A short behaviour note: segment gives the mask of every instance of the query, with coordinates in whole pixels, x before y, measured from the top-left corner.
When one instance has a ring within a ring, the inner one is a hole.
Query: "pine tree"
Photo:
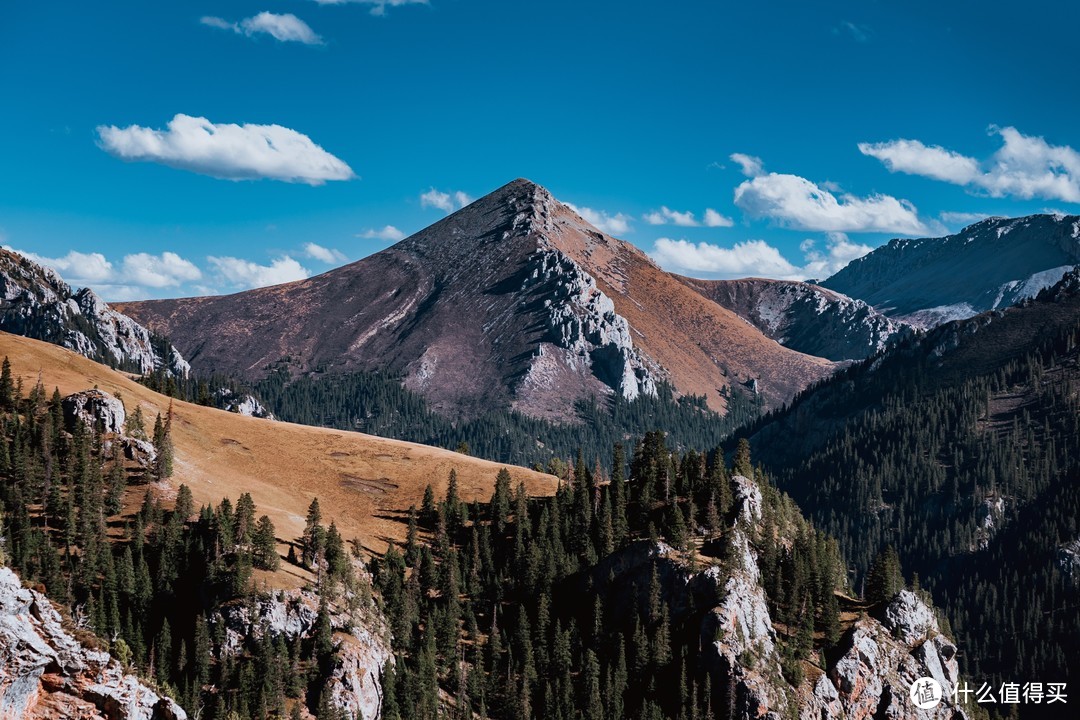
[[[265,570],[274,571],[278,569],[280,564],[280,559],[276,549],[276,530],[271,520],[266,514],[259,518],[253,537],[253,550],[255,567]]]
[[[871,603],[880,603],[889,601],[904,588],[904,582],[898,555],[894,547],[890,544],[876,557],[866,577],[866,600]]]

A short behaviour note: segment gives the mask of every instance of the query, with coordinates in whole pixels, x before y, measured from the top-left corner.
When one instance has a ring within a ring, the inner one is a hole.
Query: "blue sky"
[[[372,253],[444,216],[446,211],[522,175],[540,183],[618,236],[642,247],[669,269],[704,277],[824,277],[852,258],[896,235],[942,235],[984,215],[1080,210],[1080,96],[1073,48],[1080,12],[1072,3],[916,2],[490,2],[478,0],[139,2],[8,2],[0,13],[0,243],[47,260],[75,285],[90,284],[110,300],[223,292],[311,275]]]

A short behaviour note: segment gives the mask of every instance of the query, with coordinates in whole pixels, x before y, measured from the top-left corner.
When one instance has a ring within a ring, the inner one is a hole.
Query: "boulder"
[[[65,423],[69,431],[73,431],[77,423],[81,423],[88,428],[105,433],[123,433],[126,414],[122,401],[99,389],[91,389],[72,394],[61,400]]]

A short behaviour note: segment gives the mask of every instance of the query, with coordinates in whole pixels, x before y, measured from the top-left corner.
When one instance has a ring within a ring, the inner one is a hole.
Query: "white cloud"
[[[928,226],[919,219],[916,208],[909,202],[880,194],[862,198],[847,194],[837,197],[827,190],[804,178],[794,175],[771,173],[744,181],[735,189],[735,204],[752,217],[765,217],[773,219],[788,227],[804,230],[838,232],[877,232],[907,235],[919,235],[928,233]]]
[[[406,236],[404,232],[392,225],[387,225],[380,229],[368,229],[357,236],[366,239],[376,239],[384,241],[395,242],[402,240]]]
[[[431,207],[442,210],[447,213],[451,213],[470,204],[473,200],[469,195],[461,191],[456,191],[449,193],[443,192],[432,187],[428,192],[423,193],[420,198],[422,208],[426,208]]]
[[[597,210],[587,207],[577,206],[571,203],[563,203],[569,208],[594,227],[604,233],[611,235],[621,235],[629,232],[631,218],[623,213],[617,213],[613,215],[601,210]]]
[[[307,256],[324,263],[328,264],[345,262],[348,258],[338,250],[321,246],[312,242],[309,242],[304,245],[304,252]]]
[[[310,272],[290,256],[286,255],[273,260],[270,265],[261,265],[254,262],[234,257],[219,257],[211,256],[207,259],[223,280],[234,287],[245,288],[255,288],[301,280],[310,276]]]
[[[298,42],[310,45],[322,44],[323,39],[302,20],[293,14],[277,14],[264,11],[252,17],[244,19],[237,23],[227,21],[219,17],[209,16],[201,18],[200,22],[208,26],[228,30],[251,37],[260,33],[267,34],[282,42]]]
[[[405,5],[420,4],[427,5],[429,0],[315,0],[318,4],[323,5],[362,4],[372,6],[370,12],[373,15],[380,16],[385,15],[387,7],[396,7]]]
[[[143,252],[125,256],[120,274],[124,282],[139,286],[156,288],[173,287],[189,282],[200,280],[203,274],[193,263],[172,252],[167,251],[158,256]]]
[[[824,253],[817,250],[815,240],[806,240],[800,246],[804,262],[803,266],[797,266],[784,257],[778,249],[762,240],[748,240],[726,247],[703,242],[695,243],[680,239],[659,238],[650,255],[667,270],[686,274],[725,279],[747,277],[762,277],[790,280],[803,280],[809,278],[822,278],[830,276],[852,260],[871,251],[869,246],[852,242],[842,233],[829,233]]]
[[[692,211],[674,211],[663,205],[660,210],[644,214],[643,219],[651,225],[672,225],[684,227],[697,227],[703,225],[710,227],[731,227],[734,223],[730,218],[726,218],[714,209],[707,208],[704,215],[703,221],[699,222]]]
[[[308,136],[280,125],[234,124],[215,124],[204,118],[178,114],[169,122],[166,131],[133,125],[123,128],[112,126],[97,127],[101,147],[114,156],[130,161],[149,161],[214,177],[233,180],[244,180],[265,178],[318,185],[328,180],[351,180],[356,176],[348,165],[313,142]]]
[[[63,256],[52,258],[21,250],[13,250],[37,263],[53,269],[68,283],[76,287],[90,287],[104,297],[115,299],[130,299],[147,296],[146,288],[176,287],[185,283],[202,279],[202,273],[193,263],[173,252],[165,251],[158,255],[143,252],[125,255],[117,265],[98,252],[86,253],[72,250]]]
[[[703,223],[706,227],[731,227],[735,224],[732,219],[724,216],[712,208],[707,208],[705,212]]]
[[[1003,145],[985,162],[936,146],[927,146],[917,140],[900,139],[881,143],[859,143],[859,151],[882,161],[890,171],[924,176],[983,191],[994,197],[1014,196],[1023,199],[1039,198],[1080,203],[1080,153],[1071,147],[1051,145],[1042,137],[1024,135],[1014,127],[1001,128],[991,125],[989,132],[1002,137]]]
[[[693,213],[689,211],[681,212],[672,210],[663,205],[660,210],[651,212],[645,215],[644,218],[649,224],[656,225],[660,225],[673,224],[677,226],[688,227],[695,227],[701,225],[695,218]]]
[[[749,177],[755,177],[763,174],[763,162],[761,158],[741,153],[733,153],[730,157],[731,160],[739,165],[743,174]]]
[[[683,239],[660,238],[655,242],[651,256],[664,268],[673,271],[687,273],[703,273],[713,277],[729,278],[753,276],[772,277],[790,279],[798,275],[798,269],[785,259],[777,249],[760,240],[749,240],[737,243],[729,248],[703,242],[693,243]]]
[[[972,159],[938,146],[927,146],[917,140],[905,140],[901,139],[884,143],[859,143],[858,148],[862,154],[876,158],[883,162],[890,171],[921,175],[958,184],[970,183],[979,173],[978,162]]]

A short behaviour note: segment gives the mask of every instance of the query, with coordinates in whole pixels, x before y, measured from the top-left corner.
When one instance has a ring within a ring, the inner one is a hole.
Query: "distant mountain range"
[[[821,284],[826,288],[866,302],[885,315],[918,327],[932,327],[946,321],[971,317],[983,311],[1007,307],[1023,299],[1034,297],[1039,291],[1056,283],[1069,270],[1080,262],[1080,217],[1073,215],[1045,214],[1018,218],[989,218],[974,224],[955,234],[940,238],[896,239],[851,263]]]

